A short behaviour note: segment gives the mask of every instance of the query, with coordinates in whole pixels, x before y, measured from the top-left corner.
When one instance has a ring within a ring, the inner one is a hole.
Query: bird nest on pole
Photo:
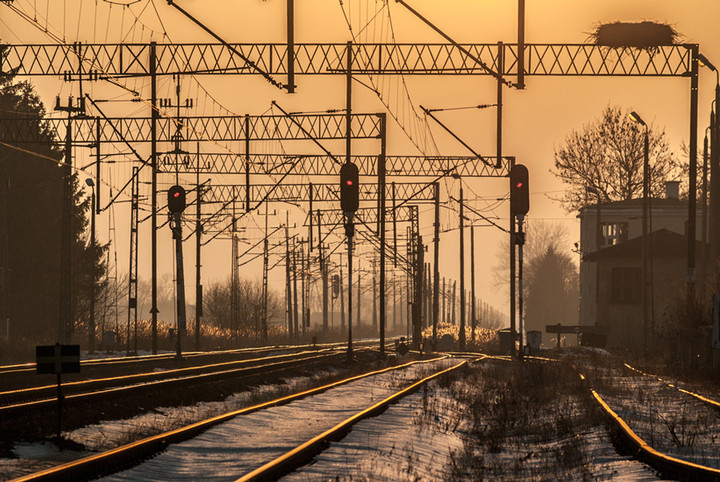
[[[630,47],[649,50],[656,50],[661,46],[676,44],[679,40],[680,35],[670,25],[648,21],[641,22],[616,22],[603,24],[599,24],[595,30],[590,34],[590,38],[596,45],[620,48],[623,47]]]

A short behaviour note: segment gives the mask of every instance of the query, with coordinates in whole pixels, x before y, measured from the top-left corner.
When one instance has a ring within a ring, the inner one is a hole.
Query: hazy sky
[[[560,195],[564,187],[551,173],[554,150],[572,130],[596,119],[608,104],[638,111],[649,123],[666,130],[675,153],[689,137],[689,79],[528,77],[526,91],[505,90],[504,153],[529,166],[532,192],[529,222],[545,221],[562,223],[568,229],[568,253],[579,234],[575,213],[568,213],[549,197]],[[209,42],[210,37],[161,0],[103,2],[88,0],[15,0],[14,5],[38,19],[36,27],[28,23],[5,5],[0,5],[0,39],[9,43],[46,43],[51,41],[38,27],[50,29],[67,42],[132,42],[163,41],[162,32],[175,42]],[[686,42],[699,43],[701,52],[720,66],[720,40],[716,32],[720,14],[720,2],[666,0],[581,2],[566,0],[527,0],[526,41],[530,43],[583,43],[598,22],[652,20],[672,24]],[[289,110],[316,110],[344,107],[344,77],[299,76],[297,94],[285,94],[256,77],[199,78],[203,86],[224,106],[237,113],[264,114],[274,99]],[[517,2],[509,0],[408,0],[411,5],[459,42],[516,42]],[[176,1],[230,42],[283,42],[285,38],[285,2],[281,0],[180,0]],[[344,42],[350,39],[340,2],[356,23],[382,3],[374,0],[296,0],[296,42]],[[494,81],[487,77],[407,77],[406,82],[414,104],[437,108],[493,103],[496,95]],[[495,153],[495,110],[445,112],[438,115],[481,154]],[[491,286],[489,275],[504,236],[496,228],[477,229],[478,295],[501,308],[508,304],[499,291]],[[466,196],[476,208],[507,226],[507,204],[494,201],[508,193],[505,179],[467,180]],[[439,42],[443,40],[400,5],[391,1],[389,7],[397,42]],[[205,249],[204,284],[229,276],[230,241],[218,239]],[[126,203],[115,207],[119,271],[127,271],[128,220]],[[457,230],[442,235],[441,274],[458,277]],[[715,74],[701,68],[700,87],[699,133],[706,127],[715,80]],[[77,88],[54,78],[33,79],[50,107],[56,95],[77,95]],[[418,154],[397,125],[390,125],[389,155]],[[375,95],[356,84],[354,101],[358,110],[379,111],[382,107]],[[147,225],[140,232],[140,279],[148,279],[150,272],[149,234]],[[442,154],[469,154],[458,144],[433,125],[433,135]],[[160,231],[160,273],[171,273],[170,231]],[[194,298],[194,244],[186,244],[186,280],[190,300]],[[432,207],[421,206],[421,233],[427,243],[432,240]],[[146,116],[150,113],[140,104],[107,104],[108,111]],[[94,97],[128,98],[120,89],[94,85],[90,89]],[[124,184],[130,165],[118,165],[106,170],[115,186]],[[222,112],[198,96],[198,115]],[[108,237],[108,209],[99,218],[99,236],[106,241]],[[442,228],[456,227],[456,214],[443,209]],[[277,290],[283,290],[284,269],[278,267],[271,277]],[[261,260],[244,267],[243,273],[260,277]],[[162,79],[160,96],[168,96],[172,90],[170,79]],[[141,80],[128,84],[147,95],[147,81]],[[86,149],[78,155],[76,166],[90,163]],[[444,185],[456,197],[458,181],[447,180]],[[197,84],[185,79],[183,88],[197,93]],[[377,31],[368,38],[387,42]],[[339,155],[344,151],[342,144],[330,146]],[[293,219],[300,220],[300,213],[291,207]],[[217,183],[232,182],[227,177],[212,180]],[[277,204],[278,212],[289,207]],[[150,306],[141,308],[145,317]]]

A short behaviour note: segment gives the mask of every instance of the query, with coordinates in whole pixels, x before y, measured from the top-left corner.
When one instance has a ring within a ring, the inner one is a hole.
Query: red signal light
[[[346,185],[351,186],[353,185],[353,181],[348,179],[346,182]]]
[[[524,215],[528,213],[529,209],[529,194],[528,190],[529,186],[529,174],[527,168],[521,164],[517,164],[510,169],[510,187],[511,191],[510,200],[511,214],[514,216]]]
[[[170,187],[168,191],[168,207],[171,213],[182,213],[186,206],[186,193],[183,187],[175,184],[174,186]]]

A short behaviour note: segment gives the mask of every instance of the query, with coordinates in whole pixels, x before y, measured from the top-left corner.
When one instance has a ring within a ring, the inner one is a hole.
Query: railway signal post
[[[182,359],[181,339],[186,333],[186,317],[185,302],[184,279],[182,241],[182,232],[181,217],[186,205],[186,193],[184,187],[177,185],[173,185],[168,191],[168,207],[172,218],[171,227],[176,249],[176,294],[177,300],[176,353],[176,357],[178,361]]]
[[[345,230],[347,239],[348,257],[348,361],[352,361],[352,296],[351,292],[352,282],[352,242],[354,234],[354,228],[353,217],[359,206],[359,189],[358,168],[353,162],[347,162],[340,168],[340,180],[341,208],[346,217],[345,224]]]
[[[523,230],[523,225],[525,216],[529,210],[529,177],[527,167],[521,164],[516,164],[510,171],[510,194],[511,214],[513,217],[513,224],[517,219],[517,230],[513,244],[518,245],[518,320],[519,342],[520,348],[518,354],[521,361],[524,352],[523,321],[523,247],[525,243],[525,234]],[[514,284],[515,280],[510,281]]]

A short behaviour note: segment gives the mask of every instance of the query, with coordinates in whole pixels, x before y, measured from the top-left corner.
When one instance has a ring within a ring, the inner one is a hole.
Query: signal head
[[[186,206],[186,193],[184,187],[177,185],[175,185],[168,189],[168,207],[171,213],[182,213]]]

